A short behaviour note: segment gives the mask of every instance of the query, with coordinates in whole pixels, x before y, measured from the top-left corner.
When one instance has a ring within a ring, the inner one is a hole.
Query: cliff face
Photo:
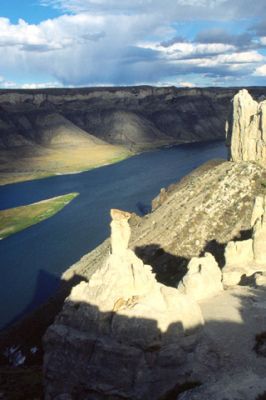
[[[230,145],[230,153],[232,161],[253,161],[266,167],[266,101],[257,102],[252,97],[247,90],[243,89],[238,94],[234,96],[231,122],[228,128],[228,133]]]
[[[0,91],[0,146],[7,148],[14,146],[36,143],[40,144],[49,142],[51,135],[62,122],[61,118],[86,132],[113,144],[121,144],[133,149],[144,149],[164,144],[215,139],[224,137],[224,126],[230,107],[230,100],[237,91],[233,89],[178,89],[173,87],[163,88],[148,87],[78,89],[62,89],[27,91]],[[251,90],[256,98],[265,93],[265,88],[258,88]],[[42,129],[47,125],[47,121],[55,121],[50,126],[50,136]]]

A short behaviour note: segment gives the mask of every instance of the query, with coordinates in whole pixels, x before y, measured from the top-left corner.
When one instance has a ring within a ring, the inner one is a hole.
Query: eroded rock
[[[253,216],[254,223],[253,234],[253,245],[254,259],[256,263],[265,265],[266,263],[266,197],[258,197],[255,204],[257,203],[257,211],[254,218]]]
[[[112,209],[111,238],[112,252],[101,268],[96,271],[88,283],[83,282],[74,287],[55,323],[48,330],[44,338],[45,352],[45,360],[44,364],[46,395],[47,400],[60,398],[62,394],[75,398],[87,398],[92,393],[95,399],[123,398],[134,399],[156,399],[173,387],[177,381],[184,381],[196,366],[197,346],[203,321],[200,308],[193,299],[173,288],[162,285],[157,282],[150,266],[144,264],[128,246],[130,231],[128,220],[131,214]]]
[[[251,219],[251,224],[253,228],[253,234],[251,239],[242,241],[232,241],[227,244],[225,251],[225,256],[226,264],[223,270],[223,283],[227,286],[233,286],[238,284],[241,282],[241,278],[245,277],[249,277],[259,271],[266,271],[266,197],[258,196],[255,201]]]
[[[178,288],[181,292],[186,294],[198,301],[212,297],[218,294],[223,289],[222,280],[222,274],[220,269],[214,257],[209,253],[205,253],[204,257],[193,257],[189,263],[187,267],[188,271],[179,284]]]
[[[242,89],[234,97],[233,104],[233,108],[231,125],[228,126],[228,133],[230,144],[230,156],[231,160],[236,162],[245,161],[253,161],[266,168],[266,101],[256,102],[248,92],[246,89]]]

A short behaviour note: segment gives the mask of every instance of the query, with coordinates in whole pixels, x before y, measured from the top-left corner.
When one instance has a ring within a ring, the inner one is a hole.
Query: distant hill
[[[162,146],[182,143],[220,139],[224,138],[225,123],[229,113],[231,100],[238,89],[234,88],[188,88],[137,86],[139,87],[125,87],[25,90],[0,90],[0,182],[3,174],[21,173],[21,181],[24,174],[36,173],[36,163],[33,158],[38,157],[37,170],[42,175],[87,169],[94,164],[98,165],[128,155],[128,150],[135,152]],[[266,88],[248,88],[255,99],[266,95]],[[108,149],[108,156],[93,161],[94,155],[100,150]],[[69,152],[70,148],[78,153],[72,158]],[[71,163],[73,158],[80,159],[80,166],[77,162]],[[82,155],[76,151],[82,149]],[[110,147],[111,144],[119,147]]]

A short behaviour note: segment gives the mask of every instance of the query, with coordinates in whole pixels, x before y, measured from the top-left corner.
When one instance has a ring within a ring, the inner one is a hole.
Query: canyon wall
[[[237,90],[232,88],[180,89],[173,87],[162,88],[145,86],[137,87],[60,89],[34,90],[0,90],[0,148],[8,148],[16,146],[49,144],[60,127],[67,125],[73,127],[80,132],[86,132],[112,144],[124,145],[131,149],[141,150],[168,144],[220,139],[224,137],[224,127],[230,108],[230,102]],[[260,98],[265,92],[265,88],[255,88],[250,91],[255,98]],[[57,143],[66,139],[57,135]]]

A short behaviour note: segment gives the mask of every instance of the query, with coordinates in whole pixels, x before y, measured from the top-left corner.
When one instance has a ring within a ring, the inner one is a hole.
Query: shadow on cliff
[[[145,264],[152,266],[153,272],[155,273],[157,281],[168,286],[177,287],[179,283],[187,272],[187,267],[191,258],[174,255],[166,251],[158,244],[149,244],[144,246],[137,246],[133,249],[136,254],[143,262]],[[206,243],[206,244],[198,256],[203,257],[206,251],[213,255],[221,269],[225,266],[225,249],[228,243],[221,243],[214,239]],[[248,230],[239,231],[239,234],[232,238],[233,241],[241,241],[249,239],[252,237],[252,229]],[[251,282],[247,282],[248,285]]]
[[[225,257],[225,250],[228,243],[221,243],[214,239],[207,243],[202,251],[201,250],[200,256],[203,256],[205,252],[208,252],[212,254],[215,258],[218,264],[221,269],[224,267],[226,262]],[[230,241],[243,241],[252,238],[253,229],[248,229],[246,230],[241,230],[237,235],[233,237]]]
[[[203,337],[185,332],[181,322],[171,324],[166,332],[161,332],[155,319],[130,318],[122,314],[123,310],[123,302],[116,311],[108,313],[99,312],[98,308],[85,302],[75,303],[68,300],[60,316],[59,330],[55,329],[56,325],[52,326],[46,336],[46,348],[49,354],[45,361],[50,363],[45,375],[52,386],[56,383],[72,395],[72,400],[88,399],[103,400],[104,396],[98,396],[97,387],[88,389],[86,382],[102,382],[102,389],[109,390],[111,394],[108,398],[114,400],[121,400],[121,392],[133,390],[137,393],[140,389],[144,391],[139,398],[144,399],[177,400],[179,394],[191,389],[201,390],[201,384],[205,383],[205,375],[215,374],[222,369],[232,368],[233,353],[226,360],[227,343],[231,343],[229,349],[241,351],[240,356],[255,349],[260,357],[258,347],[265,348],[265,337],[258,337],[256,348],[255,335],[261,333],[254,324],[254,316],[250,309],[251,305],[259,301],[261,290],[252,288],[253,298],[244,295],[238,296],[240,302],[238,322],[228,320],[206,320]],[[7,364],[7,358],[3,356],[3,351],[9,346],[20,346],[19,350],[26,356],[25,366],[41,365],[43,357],[42,337],[49,325],[53,323],[55,317],[61,310],[64,301],[73,286],[85,279],[80,276],[75,276],[68,281],[63,281],[56,296],[22,321],[5,331],[5,335],[0,336],[1,364]],[[243,340],[245,329],[251,326],[254,332],[250,334],[249,341]],[[245,360],[235,354],[235,365],[245,365]],[[46,275],[46,282],[57,282],[57,278]],[[15,400],[24,400],[23,389]],[[35,345],[39,350],[33,355],[30,350]],[[33,301],[41,295],[37,287]],[[117,353],[121,358],[118,364]],[[92,367],[88,369],[88,361]],[[66,331],[70,332],[66,338]],[[257,320],[262,325],[263,321]],[[177,343],[175,336],[179,338]],[[252,369],[256,371],[256,365]]]
[[[3,354],[7,348],[14,346],[18,346],[23,350],[26,355],[28,365],[37,363],[41,361],[43,356],[42,349],[42,336],[49,325],[53,323],[55,316],[61,311],[65,298],[70,294],[72,287],[78,284],[82,281],[87,281],[84,277],[75,274],[70,280],[62,280],[58,277],[51,274],[46,271],[40,270],[36,282],[35,290],[32,299],[25,309],[6,325],[0,332],[0,365],[7,365],[7,359]],[[34,354],[29,350],[33,347],[37,347],[38,351]],[[47,302],[47,293],[54,293]],[[36,310],[36,304],[38,308]]]
[[[248,368],[247,361],[257,359],[252,347],[252,340],[255,347],[255,336],[254,315],[250,312],[251,298],[242,293],[234,295],[239,301],[238,318],[225,320],[217,320],[214,313],[212,320],[206,320],[203,332],[185,331],[182,322],[172,323],[166,332],[161,331],[156,320],[124,316],[122,303],[121,309],[111,312],[100,312],[98,307],[85,302],[74,302],[68,301],[60,315],[60,322],[50,327],[45,336],[45,382],[48,398],[56,398],[61,394],[67,395],[73,400],[137,399],[154,400],[177,400],[180,394],[194,388],[196,391],[207,390],[213,376],[219,377],[225,374],[230,379],[232,372],[239,374]],[[242,399],[255,399],[252,392],[248,392],[252,387],[249,382],[242,382],[243,387],[236,386],[236,395],[247,389],[247,396]],[[260,289],[252,289],[252,302],[259,301],[262,293]],[[226,396],[226,387],[218,386],[216,396],[222,392]],[[256,374],[257,364],[252,364],[253,373]],[[231,351],[228,359],[227,351]],[[245,356],[250,353],[252,358]],[[261,393],[257,390],[256,396]]]
[[[56,398],[63,394],[74,400],[102,400],[141,399],[150,400],[157,399],[166,400],[175,399],[179,393],[201,384],[194,376],[193,371],[198,368],[191,363],[191,359],[196,358],[195,346],[198,341],[197,327],[185,332],[182,322],[171,323],[166,332],[160,331],[157,320],[123,315],[123,305],[115,311],[107,312],[100,311],[98,307],[88,303],[67,301],[58,321],[59,326],[54,325],[50,326],[44,337],[44,346],[46,351],[44,359],[44,379],[48,398]]]
[[[179,282],[187,272],[187,266],[189,262],[189,259],[173,255],[165,251],[160,245],[156,244],[151,244],[144,246],[138,246],[133,249],[136,254],[143,262],[145,264],[152,266],[153,271],[156,275],[157,281],[166,285],[166,286],[177,287]]]

